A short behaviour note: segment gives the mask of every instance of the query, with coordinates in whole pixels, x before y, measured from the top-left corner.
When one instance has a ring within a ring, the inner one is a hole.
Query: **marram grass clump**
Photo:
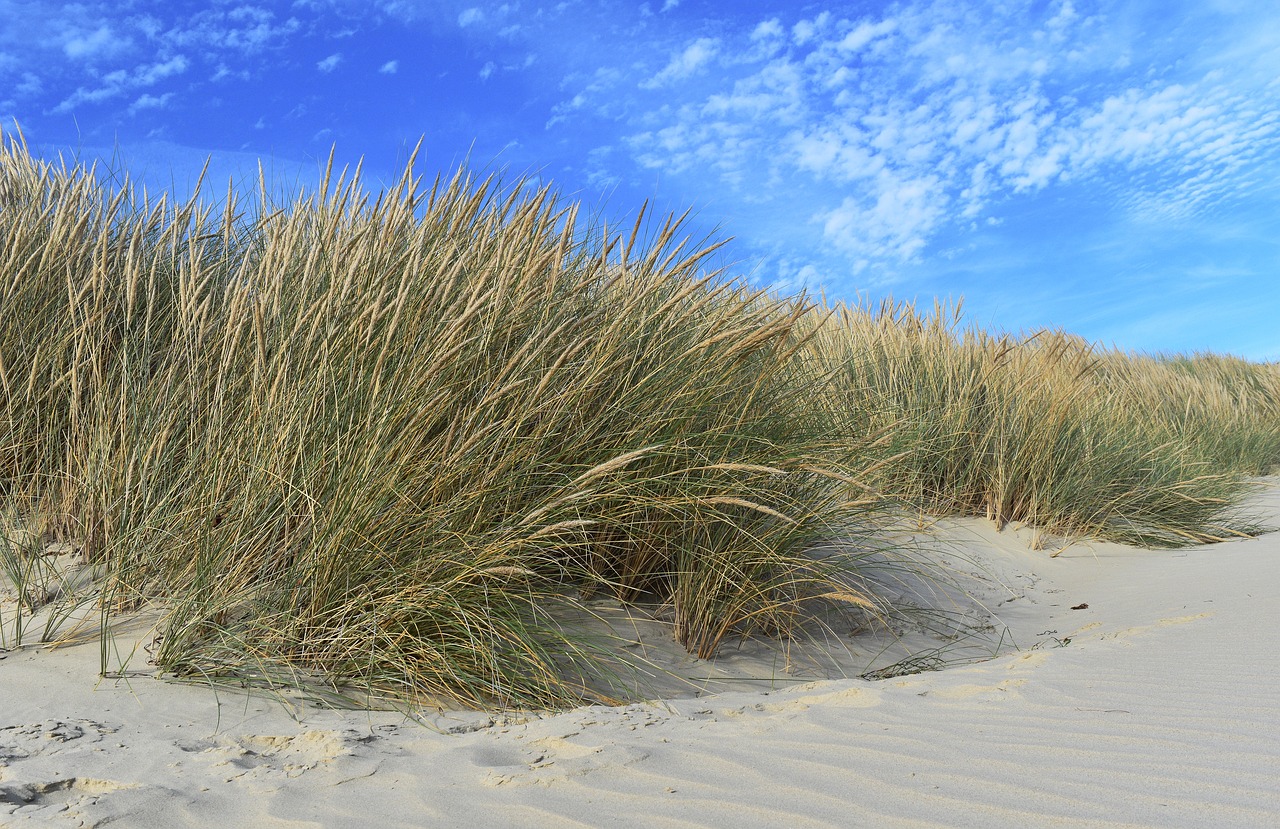
[[[619,234],[586,224],[551,192],[459,175],[424,186],[409,170],[396,187],[371,199],[356,176],[327,174],[320,190],[282,206],[229,193],[219,209],[103,188],[92,171],[37,162],[12,138],[0,154],[0,506],[27,534],[76,544],[100,574],[105,616],[149,605],[165,613],[154,661],[176,675],[336,687],[412,702],[544,707],[614,697],[609,646],[570,631],[598,596],[661,610],[676,640],[702,658],[733,636],[792,637],[822,604],[870,615],[885,609],[861,568],[893,551],[874,536],[882,512],[905,508],[1029,521],[1056,532],[1095,534],[1153,544],[1198,543],[1243,531],[1227,515],[1248,476],[1280,463],[1277,369],[1218,358],[1139,358],[1097,350],[1061,333],[1002,339],[906,308],[855,309],[757,292],[711,268],[717,245],[689,241],[680,220]]]
[[[1280,367],[1218,357],[1170,358],[1135,356],[1100,349],[1060,330],[1000,336],[960,324],[959,307],[936,307],[932,313],[919,313],[913,306],[885,303],[879,308],[843,308],[815,339],[814,351],[842,377],[832,384],[847,429],[894,428],[898,460],[882,468],[876,482],[882,491],[932,514],[984,515],[1000,525],[1017,520],[1053,533],[1161,547],[1220,541],[1256,531],[1232,509],[1251,488],[1248,478],[1280,467]]]
[[[592,695],[566,678],[591,675],[591,648],[561,630],[556,620],[593,593],[667,605],[675,638],[698,656],[710,657],[726,636],[762,631],[784,636],[807,601],[874,609],[876,601],[831,560],[805,555],[815,543],[850,534],[877,504],[856,481],[873,461],[862,438],[834,440],[820,376],[802,369],[806,344],[798,323],[818,311],[804,298],[775,299],[706,271],[714,246],[692,247],[670,221],[648,240],[587,229],[550,194],[459,176],[424,190],[411,175],[375,201],[341,176],[281,210],[262,202],[248,221],[232,193],[216,214],[195,204],[139,203],[101,189],[87,170],[52,169],[10,143],[0,174],[12,196],[0,213],[3,327],[0,343],[0,494],[38,517],[45,530],[77,538],[107,576],[106,600],[115,611],[157,602],[168,612],[155,661],[177,674],[317,677],[407,699],[440,698],[473,705],[556,705]]]

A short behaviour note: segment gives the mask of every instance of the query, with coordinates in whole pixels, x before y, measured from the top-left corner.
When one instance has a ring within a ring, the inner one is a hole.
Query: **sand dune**
[[[1256,827],[1280,825],[1280,535],[1176,551],[1147,551],[1106,544],[1074,544],[1059,552],[1029,549],[1026,532],[996,532],[980,522],[949,522],[940,530],[951,549],[984,564],[989,576],[984,599],[999,623],[990,630],[1018,646],[984,662],[877,681],[856,678],[773,685],[774,690],[737,690],[617,708],[591,707],[543,717],[331,711],[136,676],[98,680],[98,644],[7,652],[0,661],[0,824],[7,826],[345,826],[928,827]],[[1280,493],[1272,489],[1255,504],[1272,525],[1280,524]],[[747,651],[727,659],[769,658]]]

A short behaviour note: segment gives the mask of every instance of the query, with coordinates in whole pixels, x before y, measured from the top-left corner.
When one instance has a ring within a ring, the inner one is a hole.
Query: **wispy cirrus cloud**
[[[186,72],[190,62],[183,56],[177,55],[165,61],[140,65],[130,70],[115,70],[102,76],[98,85],[92,88],[81,87],[58,103],[51,111],[57,113],[71,112],[83,104],[97,103],[126,95],[135,90],[152,86],[167,78]]]
[[[702,37],[695,40],[673,57],[667,65],[653,76],[639,84],[644,89],[657,89],[687,78],[707,66],[718,54],[721,45],[718,39]]]
[[[304,26],[296,16],[280,17],[271,9],[246,4],[223,8],[205,9],[188,16],[174,18],[157,38],[167,46],[195,49],[207,55],[255,55],[300,33]]]
[[[1069,0],[1059,0],[1037,11],[961,3],[897,4],[881,14],[849,19],[829,12],[791,22],[775,16],[758,22],[736,41],[699,39],[675,54],[657,73],[636,81],[637,93],[662,89],[661,101],[634,100],[633,130],[623,141],[640,167],[703,178],[710,176],[758,201],[773,198],[811,205],[808,220],[827,249],[846,258],[857,273],[871,266],[918,261],[943,229],[962,223],[995,222],[1010,198],[1089,181],[1116,207],[1142,216],[1185,217],[1249,188],[1264,164],[1278,166],[1280,91],[1274,83],[1252,98],[1225,80],[1209,55],[1203,71],[1185,72],[1171,57],[1152,53],[1119,4],[1090,3],[1087,14]],[[698,73],[697,85],[671,83]]]
[[[279,18],[273,10],[249,3],[190,11],[174,7],[159,7],[152,13],[122,14],[117,4],[91,0],[80,4],[54,4],[35,15],[25,6],[8,4],[8,20],[18,24],[0,27],[0,54],[13,55],[12,67],[0,60],[0,84],[7,85],[19,96],[34,94],[32,90],[60,96],[44,106],[47,112],[63,114],[85,105],[127,98],[135,91],[159,85],[202,63],[210,67],[207,78],[243,76],[243,60],[300,31],[301,23],[294,17]],[[136,112],[139,108],[130,103],[124,111]]]

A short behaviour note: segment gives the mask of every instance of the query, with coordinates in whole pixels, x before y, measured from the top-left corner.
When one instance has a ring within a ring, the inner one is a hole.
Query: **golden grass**
[[[469,705],[552,706],[581,700],[601,654],[559,625],[595,593],[668,607],[676,640],[706,658],[729,636],[791,635],[813,601],[878,612],[857,564],[886,504],[1029,521],[1056,532],[1095,533],[1153,543],[1200,541],[1239,531],[1223,514],[1248,475],[1279,461],[1276,368],[1211,357],[1156,359],[1101,352],[1061,333],[1001,339],[905,308],[855,309],[763,294],[708,267],[717,244],[690,242],[679,219],[621,234],[585,225],[550,192],[459,175],[426,188],[410,174],[372,201],[355,177],[327,175],[320,191],[280,208],[263,196],[246,210],[233,191],[219,210],[106,190],[89,171],[37,162],[16,139],[0,153],[0,502],[46,537],[72,538],[103,573],[106,614],[155,602],[167,613],[156,661],[174,673],[294,682],[303,676],[411,701],[437,697]],[[810,549],[843,538],[847,555],[815,558]]]
[[[1041,331],[1022,336],[996,336],[960,323],[959,308],[937,307],[927,315],[910,306],[885,303],[879,308],[840,308],[835,324],[821,330],[816,351],[843,379],[835,384],[843,415],[856,429],[896,426],[898,461],[885,467],[875,481],[882,491],[935,514],[984,515],[999,524],[1020,520],[1056,534],[1093,535],[1155,547],[1210,542],[1252,531],[1230,511],[1248,486],[1244,477],[1266,473],[1280,465],[1280,367],[1209,355],[1194,357],[1148,357],[1102,350],[1062,331]]]

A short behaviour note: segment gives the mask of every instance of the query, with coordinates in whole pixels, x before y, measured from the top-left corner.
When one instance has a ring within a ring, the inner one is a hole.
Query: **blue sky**
[[[625,224],[646,199],[664,210],[694,209],[693,231],[735,236],[726,260],[757,284],[820,291],[841,299],[964,297],[968,319],[1010,332],[1053,325],[1126,350],[1231,352],[1255,359],[1280,359],[1280,8],[1274,0],[969,0],[821,3],[580,0],[493,3],[397,0],[60,3],[0,0],[0,116],[9,134],[16,120],[36,153],[119,160],[150,187],[187,189],[208,156],[215,179],[251,180],[259,157],[282,186],[314,183],[332,145],[341,164],[362,158],[370,182],[390,181],[422,137],[418,171],[430,176],[468,160],[475,168],[538,176],[614,223]]]

